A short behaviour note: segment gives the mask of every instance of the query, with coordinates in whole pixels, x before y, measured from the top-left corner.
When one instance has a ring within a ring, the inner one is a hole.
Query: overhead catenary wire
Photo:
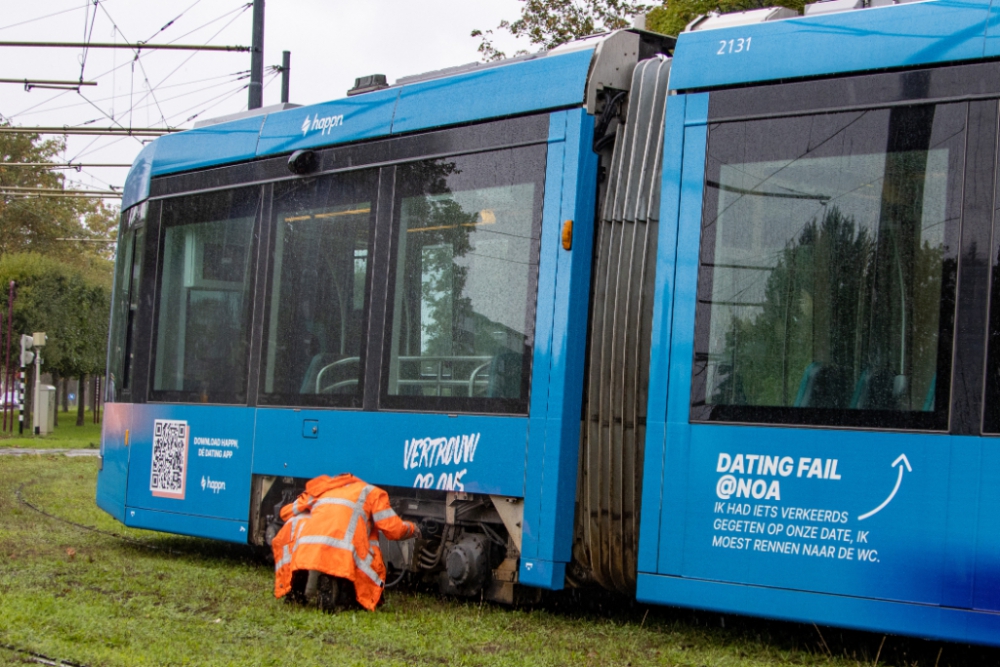
[[[72,169],[93,168],[104,168],[102,167],[114,168],[131,167],[130,163],[85,163],[67,162],[63,163],[43,162],[6,162],[0,161],[0,167],[43,167],[51,169],[60,169],[67,168]]]
[[[94,13],[93,17],[89,22],[89,31],[88,28],[89,6],[85,12],[84,33],[85,43],[89,45],[91,41],[94,27],[96,24],[97,14],[97,10],[100,0],[92,0],[94,8]],[[81,55],[80,81],[83,81],[87,57],[89,50],[89,46],[85,46]]]
[[[127,96],[124,94],[117,94],[106,97],[54,107],[40,111],[36,111],[17,114],[18,118],[40,113],[46,113],[84,106],[88,106],[88,101],[93,103],[113,101],[120,97]],[[231,80],[234,81],[249,77],[249,70],[245,70],[181,83],[170,84],[163,86],[159,86],[160,90],[171,88],[183,87],[230,77],[238,77]],[[160,98],[164,101],[174,100],[178,97],[187,95],[217,87],[213,85],[193,91],[189,91],[174,97]]]
[[[161,102],[174,101],[182,98],[212,90],[216,90],[222,85],[229,83],[234,83],[249,78],[249,74],[245,74],[231,79],[227,81],[219,82],[192,90],[183,92],[172,96],[159,98]],[[136,111],[147,108],[155,105],[151,103],[145,104],[137,104],[131,108]],[[176,112],[168,117],[168,121],[173,118],[182,114],[184,112]]]
[[[199,51],[233,51],[230,47],[210,44],[221,36],[252,7],[252,2],[235,3],[209,20],[183,23],[195,7],[208,5],[201,0],[189,0],[167,21],[161,21],[158,29],[145,28],[142,39],[135,39],[135,28],[129,28],[130,35],[126,35],[110,11],[112,7],[99,0],[81,0],[76,6],[77,13],[83,4],[87,11],[82,42],[67,41],[67,48],[76,47],[84,50],[79,57],[84,72],[86,63],[92,66],[87,81],[95,84],[117,75],[122,67],[130,67],[133,71],[132,81],[147,89],[115,90],[109,95],[93,96],[94,91],[77,90],[78,81],[66,82],[72,90],[76,88],[80,99],[68,105],[62,98],[63,90],[47,95],[44,101],[26,107],[17,114],[40,113],[57,108],[91,106],[108,121],[79,129],[59,129],[52,134],[68,136],[91,136],[87,140],[64,143],[64,147],[76,149],[63,153],[64,170],[75,169],[82,175],[76,178],[99,189],[107,180],[100,178],[102,167],[95,167],[96,173],[84,171],[82,155],[92,156],[85,162],[96,164],[121,164],[117,159],[100,159],[105,155],[110,157],[114,153],[101,152],[122,141],[139,141],[143,143],[163,133],[157,125],[190,124],[184,120],[202,117],[220,107],[229,106],[246,86],[240,85],[228,90],[225,84],[211,86],[212,81],[244,83],[247,70],[181,83],[172,82]],[[113,40],[99,37],[105,30],[97,27],[98,17],[111,23],[110,37],[115,38],[111,46],[133,53],[124,63],[119,57],[115,64],[103,71],[95,72],[88,56],[88,48],[99,48]],[[161,76],[146,61],[156,46],[164,46],[169,51],[195,45],[199,47],[184,56],[178,65]],[[64,43],[51,39],[35,42],[7,40],[0,43],[31,44]],[[170,107],[180,106],[167,100],[190,99],[189,103],[177,111]],[[164,88],[173,88],[176,93],[164,97]],[[242,41],[222,38],[231,45]],[[135,82],[135,73],[142,77]],[[265,77],[265,84],[273,83]],[[127,102],[124,96],[132,96]]]
[[[26,87],[30,86],[53,85],[57,85],[77,87],[82,86],[94,86],[99,85],[94,81],[90,81],[56,80],[34,79],[22,78],[24,79],[12,78],[0,78],[0,83],[9,83],[22,84]]]
[[[225,18],[231,14],[237,14],[204,42],[209,42],[220,34],[233,23],[252,5],[244,4],[234,9],[229,11],[189,32],[182,35],[178,39],[185,37]],[[13,114],[8,114],[9,118],[19,117],[37,109],[61,97],[69,91],[65,91],[46,100],[41,101]],[[134,69],[135,61],[149,55],[152,51],[141,53],[135,58],[116,66],[92,78],[98,80],[124,67],[130,66]],[[167,80],[198,53],[193,53],[161,80],[158,86]],[[148,94],[136,103],[141,103]],[[132,94],[130,90],[129,97]]]
[[[137,101],[132,101],[130,92],[130,109],[129,114],[130,122],[135,109],[137,105],[142,103],[148,97],[153,97],[157,107],[163,117],[162,111],[153,91],[158,86],[153,86],[146,76],[145,81],[150,90]],[[220,34],[234,22],[238,19],[241,14],[251,5],[245,5],[238,9],[235,16],[206,41],[210,41]],[[186,58],[173,70],[160,80],[157,85],[161,85],[193,58],[198,53],[193,53]],[[145,71],[140,58],[140,54],[136,52],[136,55],[132,62],[133,73],[135,64],[138,63],[145,77]],[[103,10],[118,32],[118,33],[123,35],[106,9]],[[165,118],[163,118],[165,125],[166,123]],[[233,12],[228,12],[225,16]]]
[[[187,12],[195,6],[199,4],[202,0],[195,0],[195,2],[190,5],[174,18],[168,22],[144,41],[144,42],[148,42],[155,37],[169,28]]]
[[[249,52],[251,47],[239,45],[192,45],[132,43],[121,43],[53,42],[0,41],[0,46],[13,47],[73,48],[98,49],[131,49],[135,51],[170,50],[201,51],[230,52]]]
[[[194,120],[203,114],[221,104],[249,87],[249,84],[245,84],[227,94],[225,92],[216,98],[221,97],[218,102],[207,107],[192,115],[187,117],[183,122],[189,122]],[[265,82],[263,87],[265,90],[277,78],[276,74],[270,76]],[[181,111],[178,115],[185,112]]]
[[[81,189],[37,188],[6,186],[0,186],[0,195],[9,196],[52,195],[63,196],[67,195],[96,197],[101,198],[121,198],[122,192],[113,190],[103,191]]]
[[[27,24],[44,20],[66,13],[78,11],[78,7],[72,7],[67,9],[56,12],[39,17],[30,19],[6,26],[0,27],[0,31],[6,30],[17,27],[22,26]]]
[[[237,20],[252,4],[247,4],[240,8],[240,11],[228,22],[210,37],[205,41],[207,42],[212,40],[224,31]],[[199,54],[193,53],[179,64],[170,72],[159,81],[158,85],[161,85],[169,79],[195,56]],[[141,98],[134,104],[141,104],[150,93],[148,93]]]
[[[135,56],[133,62],[138,64],[149,92],[149,94],[153,99],[161,118],[162,122],[166,125],[166,119],[157,99],[154,90],[144,66],[143,62],[139,60],[140,51],[137,49],[133,49]],[[104,5],[99,6],[109,21],[111,22],[115,32],[123,38],[126,42],[130,41],[119,27]],[[130,111],[130,120],[129,125],[131,126],[132,115]],[[98,109],[97,105],[93,105]],[[78,91],[78,94],[83,94]],[[97,1],[95,0],[95,7]]]
[[[38,134],[97,135],[158,136],[183,131],[179,128],[146,128],[82,127],[58,127],[42,126],[16,127],[2,126],[0,130],[0,134]]]
[[[167,44],[171,44],[209,26],[210,25],[226,18],[229,14],[236,13],[241,14],[251,7],[253,3],[245,3],[235,9],[225,13],[188,32],[183,34],[172,40],[167,42]],[[210,41],[211,39],[205,41]]]

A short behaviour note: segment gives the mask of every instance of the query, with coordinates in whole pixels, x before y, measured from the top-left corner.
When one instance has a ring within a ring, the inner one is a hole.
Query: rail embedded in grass
[[[93,423],[93,413],[89,411],[85,412],[83,426],[76,426],[76,411],[59,412],[60,422],[50,434],[43,436],[35,436],[28,433],[29,429],[26,425],[24,434],[17,434],[16,424],[14,434],[6,433],[0,433],[0,448],[61,449],[80,449],[99,448],[101,435],[101,423]]]
[[[248,547],[124,528],[93,505],[96,460],[57,457],[1,457],[0,474],[0,643],[31,653],[40,659],[79,665],[188,664],[266,664],[283,660],[293,651],[296,664],[437,665],[702,665],[743,667],[781,665],[872,665],[882,636],[823,629],[831,656],[821,647],[813,627],[726,617],[726,628],[721,628],[719,615],[653,607],[589,594],[567,594],[540,608],[513,609],[479,602],[443,598],[410,589],[387,591],[387,605],[377,612],[348,612],[332,616],[286,604],[272,598],[273,568]],[[941,644],[889,638],[877,664],[933,666]],[[997,663],[1000,653],[945,644],[940,667]],[[0,664],[31,659],[29,653],[0,652]]]

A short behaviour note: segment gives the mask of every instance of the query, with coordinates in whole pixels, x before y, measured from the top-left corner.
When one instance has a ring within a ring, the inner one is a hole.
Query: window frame
[[[153,272],[153,280],[145,281],[150,287],[149,302],[151,306],[150,328],[148,332],[148,356],[145,394],[149,403],[203,404],[243,406],[250,405],[247,380],[251,377],[254,339],[254,329],[253,325],[258,297],[257,291],[261,225],[267,202],[262,188],[254,183],[245,186],[208,191],[185,193],[159,201],[157,226],[147,230],[147,244],[152,238],[155,262],[147,264]],[[249,252],[246,325],[248,330],[243,362],[246,372],[243,385],[230,400],[218,400],[204,401],[199,393],[180,390],[155,390],[158,333],[162,311],[161,298],[164,268],[163,257],[167,229],[178,225],[167,225],[163,217],[167,204],[181,199],[213,195],[222,192],[232,192],[245,189],[248,193],[255,193],[256,203],[251,230]]]
[[[150,207],[148,202],[142,202],[122,212],[119,230],[119,241],[116,250],[112,304],[107,351],[106,375],[108,379],[105,393],[107,402],[130,402],[136,367],[135,361],[138,348],[136,336],[138,326],[142,284],[141,275],[144,253],[146,230],[146,221]]]
[[[161,222],[162,203],[175,198],[250,187],[258,187],[261,198],[255,225],[252,272],[252,310],[249,318],[250,334],[246,402],[224,404],[257,407],[356,410],[360,406],[312,405],[300,400],[274,402],[263,396],[265,310],[270,293],[271,256],[275,231],[272,227],[273,187],[279,183],[371,168],[379,171],[371,247],[364,317],[365,339],[361,350],[363,399],[360,408],[367,412],[395,410],[379,403],[383,339],[391,339],[391,331],[386,336],[386,294],[392,242],[391,217],[397,164],[533,145],[548,145],[551,111],[419,133],[315,149],[318,169],[307,176],[289,174],[287,154],[238,164],[154,177],[150,185],[150,210],[143,259],[143,270],[155,273],[141,284],[144,313],[140,314],[138,329],[142,346],[136,350],[133,402],[172,403],[202,403],[197,395],[153,390],[156,334],[159,325],[160,265],[165,230]],[[530,322],[534,331],[537,270],[529,280]],[[463,412],[452,407],[442,412]],[[546,173],[542,176],[543,192]]]
[[[535,147],[542,151],[540,177],[536,184],[532,209],[531,233],[529,253],[534,270],[529,271],[528,276],[525,310],[525,351],[522,361],[521,380],[522,398],[392,395],[388,393],[393,341],[393,307],[398,264],[398,240],[400,233],[402,201],[408,196],[420,196],[415,192],[402,192],[397,172],[393,191],[389,232],[391,247],[387,261],[385,300],[385,314],[381,352],[381,372],[379,376],[378,393],[378,409],[406,412],[457,414],[479,414],[528,415],[530,402],[534,343],[537,315],[538,272],[540,264],[541,235],[547,172],[546,168],[548,156],[544,142],[507,146],[471,153],[475,155],[484,155],[501,151]],[[439,156],[443,158],[470,155],[466,153],[457,156]],[[410,163],[430,161],[422,159]]]
[[[903,431],[944,432],[951,430],[957,398],[952,388],[957,365],[956,330],[960,323],[961,276],[963,265],[959,250],[969,208],[967,189],[973,164],[968,145],[978,139],[987,125],[973,123],[968,101],[943,99],[861,100],[852,107],[824,108],[820,103],[844,98],[844,89],[860,89],[881,94],[887,89],[912,93],[912,88],[886,85],[889,77],[927,80],[923,73],[877,75],[840,80],[764,86],[766,94],[744,108],[754,112],[740,117],[729,115],[738,105],[741,98],[750,100],[759,89],[729,90],[711,94],[725,99],[714,104],[711,96],[699,223],[701,231],[699,248],[694,340],[705,340],[711,308],[701,303],[712,278],[706,278],[705,263],[711,263],[714,250],[714,229],[706,233],[705,221],[713,207],[707,182],[713,179],[708,154],[712,139],[712,128],[722,124],[791,117],[803,117],[850,111],[861,111],[930,104],[963,105],[966,120],[961,154],[948,157],[951,165],[947,189],[949,210],[957,211],[957,219],[945,233],[945,252],[942,281],[953,280],[952,300],[943,300],[938,325],[938,370],[934,412],[780,407],[776,406],[706,406],[704,402],[705,382],[698,377],[708,362],[698,356],[705,343],[696,343],[691,364],[691,387],[688,399],[688,421],[693,424],[730,424]],[[813,108],[803,108],[792,113],[779,111],[787,101],[793,86],[797,93],[810,92]],[[948,259],[954,260],[949,273]]]
[[[262,320],[259,351],[253,358],[259,369],[256,385],[256,406],[359,409],[363,407],[367,371],[367,352],[372,300],[372,286],[375,264],[374,260],[375,240],[378,217],[378,204],[380,181],[380,170],[368,167],[354,170],[344,170],[316,175],[313,180],[325,178],[335,179],[341,175],[370,171],[374,174],[368,230],[368,258],[365,279],[361,326],[361,340],[359,356],[358,389],[354,394],[306,394],[266,392],[265,387],[267,367],[268,327],[272,313],[271,304],[274,298],[274,269],[276,265],[277,237],[281,226],[276,221],[275,186],[300,182],[305,179],[285,180],[270,185],[268,195],[268,207],[265,230],[267,247],[262,256],[261,293],[255,297],[261,302]]]

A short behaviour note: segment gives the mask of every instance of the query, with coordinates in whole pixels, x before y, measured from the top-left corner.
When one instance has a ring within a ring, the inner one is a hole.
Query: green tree
[[[86,375],[103,373],[109,304],[119,209],[93,197],[27,196],[8,192],[0,196],[0,263],[3,267],[2,301],[5,311],[10,279],[20,285],[14,319],[14,334],[46,330],[51,342],[43,352],[44,366],[57,385],[60,377],[79,377],[82,385]],[[27,188],[66,189],[66,176],[45,164],[59,161],[66,147],[62,139],[42,139],[38,134],[0,134],[0,188]],[[78,416],[78,423],[82,423],[82,410]]]
[[[715,12],[724,14],[776,6],[782,6],[801,12],[805,4],[805,0],[670,0],[661,6],[652,8],[647,15],[646,30],[674,36],[679,35],[690,22],[699,16]]]
[[[34,252],[71,264],[96,276],[105,274],[109,281],[114,244],[61,241],[57,239],[76,238],[114,240],[119,215],[117,207],[104,205],[98,198],[44,197],[4,194],[0,198],[0,257],[13,253]],[[61,189],[65,187],[65,176],[45,166],[10,166],[10,163],[52,163],[64,149],[64,142],[56,139],[43,139],[37,134],[0,133],[0,189],[14,187]]]
[[[13,341],[9,352],[12,365],[16,365],[20,334],[44,331],[49,338],[42,352],[43,369],[63,377],[80,377],[104,372],[110,305],[110,287],[101,276],[50,257],[35,253],[10,253],[0,258],[0,312],[8,313],[9,281],[16,281],[17,287],[11,328]]]
[[[527,37],[531,44],[546,49],[592,34],[624,28],[631,24],[631,17],[645,12],[657,5],[626,0],[522,0],[523,4],[520,18],[513,21],[502,20],[497,29],[505,31],[516,37]],[[493,46],[493,30],[473,30],[471,36],[481,38],[479,51],[487,61],[499,60],[508,56]],[[520,50],[515,56],[525,52]]]
[[[674,36],[679,35],[687,24],[698,16],[713,12],[728,13],[778,5],[802,11],[806,0],[668,0],[664,2],[640,2],[633,0],[522,0],[521,16],[513,21],[503,20],[496,29],[520,38],[527,38],[531,45],[544,49],[550,49],[567,42],[597,33],[625,28],[632,24],[633,16],[646,13],[646,30]],[[479,51],[486,62],[506,58],[507,54],[494,46],[494,30],[473,30],[471,36],[480,38]],[[513,55],[519,55],[527,51],[521,50]]]

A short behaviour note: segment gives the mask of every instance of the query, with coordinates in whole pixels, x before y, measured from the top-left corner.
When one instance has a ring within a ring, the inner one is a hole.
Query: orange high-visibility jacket
[[[351,580],[354,584],[358,603],[368,610],[374,610],[381,596],[386,572],[378,543],[379,530],[390,540],[408,539],[415,534],[414,524],[403,520],[390,508],[388,493],[345,472],[333,478],[323,475],[309,481],[304,492],[296,500],[281,509],[281,518],[286,522],[272,541],[275,564],[275,596],[281,598],[291,590],[292,572],[299,570],[317,570],[329,575]]]

